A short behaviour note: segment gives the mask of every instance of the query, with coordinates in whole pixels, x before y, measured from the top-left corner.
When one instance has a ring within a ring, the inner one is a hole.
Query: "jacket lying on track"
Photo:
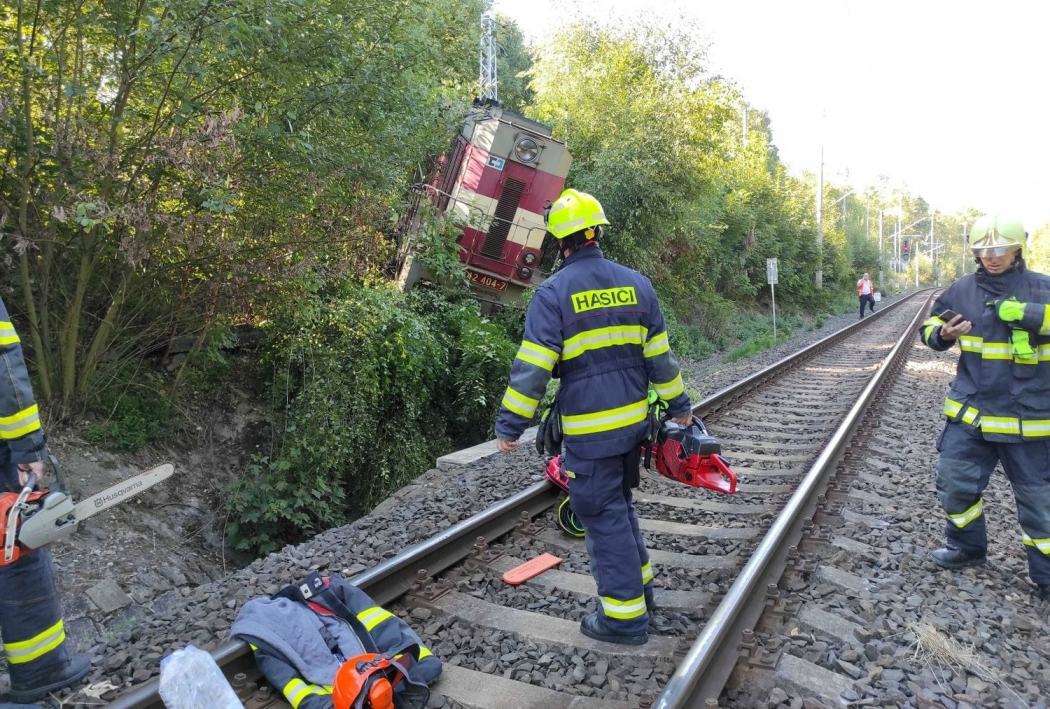
[[[685,414],[690,407],[678,364],[671,352],[659,302],[650,281],[639,273],[604,258],[600,248],[593,246],[575,252],[535,293],[527,312],[524,337],[511,370],[510,379],[495,426],[498,437],[516,441],[533,417],[552,375],[561,378],[559,401],[566,447],[579,457],[593,459],[624,454],[646,435],[647,393],[650,383],[668,404],[671,416]]]
[[[45,443],[38,412],[24,360],[20,340],[14,329],[4,303],[0,299],[0,375],[4,380],[0,385],[0,446],[5,446],[10,454],[10,462],[20,464],[43,460]]]
[[[411,666],[411,679],[429,685],[441,674],[441,663],[423,644],[418,635],[403,621],[379,606],[366,593],[334,574],[328,581],[327,592],[313,597],[310,604],[288,598],[287,589],[273,597],[252,599],[243,606],[231,629],[231,636],[251,644],[258,667],[272,685],[281,690],[293,709],[332,709],[332,685],[337,669],[347,659],[368,652],[370,643],[380,652],[398,653],[419,646],[419,660]],[[348,610],[370,636],[370,640],[357,637],[352,623],[341,617]]]
[[[961,351],[957,372],[944,403],[944,413],[950,420],[967,424],[979,430],[985,440],[1008,441],[1050,438],[1050,307],[1050,278],[1042,274],[1027,271],[1021,262],[1013,270],[994,277],[982,269],[958,280],[939,296],[929,317],[920,328],[920,338],[934,350],[945,350],[956,343],[940,338],[940,327],[945,321],[937,315],[949,308],[973,323],[972,331],[957,338]],[[1035,355],[1030,357],[1017,356],[1012,345],[1011,327],[999,319],[991,302],[1014,296],[1026,305],[1023,321],[1014,324],[1029,332],[1028,338]]]

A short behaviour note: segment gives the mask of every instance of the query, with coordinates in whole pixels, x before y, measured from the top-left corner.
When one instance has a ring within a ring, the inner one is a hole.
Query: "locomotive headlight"
[[[522,260],[526,266],[532,266],[536,259],[535,254],[531,252],[527,252],[524,256]]]
[[[515,158],[520,161],[526,163],[532,163],[537,160],[540,152],[540,146],[537,141],[529,137],[521,137],[515,144],[513,149]]]
[[[532,269],[525,266],[521,266],[518,270],[519,277],[523,280],[527,280],[531,277],[532,273]]]

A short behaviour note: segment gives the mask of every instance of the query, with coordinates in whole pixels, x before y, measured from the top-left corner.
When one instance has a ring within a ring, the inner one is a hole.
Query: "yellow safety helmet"
[[[545,211],[544,218],[548,230],[555,238],[560,240],[579,231],[602,225],[608,225],[602,206],[596,198],[589,194],[572,189],[566,189]],[[593,238],[592,234],[587,238]]]
[[[982,257],[1001,256],[1013,251],[1022,249],[1027,237],[1026,233],[1020,221],[1016,219],[994,215],[985,215],[976,220],[970,233],[971,249],[976,257]]]

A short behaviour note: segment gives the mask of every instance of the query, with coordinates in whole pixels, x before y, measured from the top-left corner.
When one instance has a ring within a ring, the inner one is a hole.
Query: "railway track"
[[[578,632],[579,619],[590,609],[595,594],[583,542],[560,535],[550,513],[559,491],[541,481],[352,578],[353,582],[413,625],[447,668],[433,691],[452,707],[572,707],[699,706],[716,702],[746,642],[798,540],[864,412],[896,367],[928,299],[912,296],[702,401],[695,409],[723,444],[741,480],[738,494],[730,498],[704,493],[646,473],[635,499],[656,572],[657,602],[647,646],[627,647],[589,640]],[[248,708],[283,707],[283,699],[262,685],[245,644],[228,642],[213,653]],[[500,582],[502,572],[541,551],[552,551],[564,559],[562,565],[515,589]],[[155,680],[131,689],[111,705],[124,709],[161,706]]]

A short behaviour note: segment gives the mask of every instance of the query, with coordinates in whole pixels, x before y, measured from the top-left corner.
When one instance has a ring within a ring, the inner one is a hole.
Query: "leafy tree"
[[[364,4],[351,0],[328,0],[307,4],[270,0],[40,1],[0,3],[0,41],[9,48],[0,63],[0,226],[8,235],[2,257],[17,275],[14,301],[23,310],[43,396],[70,409],[101,381],[98,370],[162,345],[174,335],[195,334],[201,344],[211,322],[264,317],[274,299],[296,297],[298,276],[313,268],[331,276],[366,278],[377,272],[387,255],[383,231],[408,175],[419,161],[440,148],[471,92],[477,36],[478,1],[409,0]]]
[[[497,59],[498,93],[500,101],[506,108],[519,113],[523,112],[528,104],[532,101],[533,95],[529,85],[528,74],[533,62],[531,52],[526,46],[520,30],[512,20],[503,16],[497,16],[497,29],[496,40],[498,52]]]

